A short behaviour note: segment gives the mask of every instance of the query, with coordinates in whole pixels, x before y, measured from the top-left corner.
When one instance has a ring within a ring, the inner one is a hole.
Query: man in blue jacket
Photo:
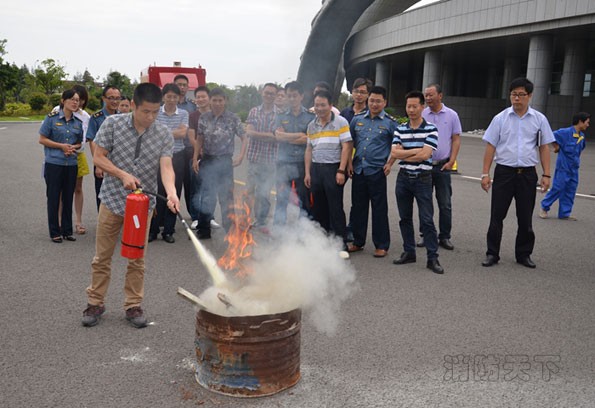
[[[542,218],[548,218],[548,213],[553,203],[559,199],[558,219],[575,220],[577,219],[571,215],[579,178],[580,156],[585,147],[585,137],[584,133],[590,124],[590,114],[583,112],[579,112],[574,115],[572,121],[573,126],[560,129],[554,132],[555,141],[554,146],[554,150],[558,155],[552,188],[546,195],[541,202],[541,209],[539,215]]]

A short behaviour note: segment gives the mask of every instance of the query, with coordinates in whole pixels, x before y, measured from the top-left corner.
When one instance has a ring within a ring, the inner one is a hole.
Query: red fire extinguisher
[[[149,206],[149,197],[143,193],[141,189],[138,189],[128,195],[126,201],[123,230],[121,245],[121,256],[132,259],[142,258],[144,253]]]

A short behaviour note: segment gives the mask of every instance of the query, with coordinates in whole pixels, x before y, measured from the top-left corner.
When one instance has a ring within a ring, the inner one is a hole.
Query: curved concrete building
[[[340,76],[343,68],[349,88],[355,77],[364,76],[389,89],[389,104],[403,114],[403,97],[411,89],[421,89],[431,83],[440,83],[443,87],[446,104],[458,111],[465,130],[486,128],[494,114],[508,105],[508,84],[516,76],[526,76],[535,83],[532,106],[546,114],[553,127],[568,126],[572,113],[581,110],[595,113],[595,0],[444,0],[406,12],[402,12],[413,3],[395,0],[376,0],[371,3],[355,22],[344,44],[343,66],[335,71]],[[312,36],[319,19],[315,19],[309,44],[316,41]],[[321,10],[338,2],[327,1]],[[309,53],[307,46],[304,57]]]

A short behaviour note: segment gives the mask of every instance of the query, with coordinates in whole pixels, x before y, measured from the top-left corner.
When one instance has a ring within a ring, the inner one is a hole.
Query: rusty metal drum
[[[196,338],[195,343],[197,362],[195,377],[198,383],[204,387],[215,392],[238,397],[255,397],[271,395],[296,385],[300,378],[300,347],[301,309],[295,309],[288,312],[266,315],[225,317],[202,310],[198,311],[196,317]]]

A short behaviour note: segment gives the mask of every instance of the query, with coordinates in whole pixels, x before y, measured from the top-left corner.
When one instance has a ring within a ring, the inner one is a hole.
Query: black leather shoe
[[[487,255],[485,260],[482,262],[482,266],[486,267],[490,267],[498,263],[499,260],[496,256],[492,255]]]
[[[427,265],[426,267],[436,274],[444,274],[444,270],[437,259],[427,260]]]
[[[418,242],[417,242],[416,246],[420,248],[425,247],[425,243],[423,238],[422,236]]]
[[[527,258],[519,259],[518,258],[516,262],[528,268],[532,268],[532,269],[536,268],[536,264],[533,262],[529,256],[525,257]]]
[[[157,239],[157,234],[151,233],[149,233],[148,240],[148,242],[151,242]]]
[[[211,232],[209,231],[201,230],[197,230],[197,232],[196,234],[198,239],[201,240],[211,239]]]
[[[67,241],[74,242],[76,241],[76,238],[74,236],[70,235],[65,235],[64,234],[63,239]]]
[[[439,245],[443,248],[447,250],[453,250],[454,248],[454,246],[449,239],[442,239],[440,240],[439,241]]]
[[[168,243],[173,243],[175,242],[175,238],[170,234],[167,234],[163,235],[163,240]]]
[[[393,264],[398,265],[406,264],[411,263],[415,263],[416,261],[416,255],[411,253],[403,252],[400,257],[401,258],[393,260]]]

